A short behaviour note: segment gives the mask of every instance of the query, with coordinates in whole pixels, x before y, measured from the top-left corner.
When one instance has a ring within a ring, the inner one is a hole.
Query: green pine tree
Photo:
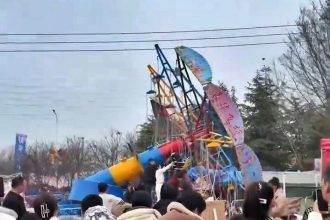
[[[148,147],[154,144],[155,140],[155,127],[156,121],[154,117],[148,117],[147,121],[139,126],[140,128],[138,132],[137,137],[136,146],[135,146],[137,151],[139,151],[139,152],[144,150]]]
[[[157,144],[161,144],[174,139],[180,135],[181,135],[181,131],[167,118],[150,116],[145,123],[141,124],[138,131],[136,144],[135,145],[136,150],[140,152],[144,150],[148,147]]]
[[[276,87],[273,82],[268,76],[267,72],[263,72],[257,71],[257,73],[247,88],[248,92],[245,95],[244,103],[242,106],[243,116],[245,123],[246,139],[246,143],[252,147],[256,152],[264,168],[284,169],[287,165],[287,161],[284,156],[287,152],[284,146],[284,138],[281,134],[279,123],[281,119],[282,115],[280,108],[279,94]],[[281,156],[281,160],[279,160],[279,156]]]
[[[218,81],[218,86],[231,97],[232,101],[237,105],[238,105],[238,99],[236,95],[236,90],[234,86],[232,86],[230,90],[229,90],[227,86],[224,82],[220,81]]]

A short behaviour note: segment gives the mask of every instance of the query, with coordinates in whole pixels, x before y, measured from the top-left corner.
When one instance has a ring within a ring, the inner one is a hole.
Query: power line
[[[135,40],[121,40],[103,41],[105,40],[97,41],[7,41],[1,42],[0,40],[0,46],[1,44],[6,45],[13,45],[34,44],[105,44],[126,43],[140,43],[145,42],[143,43],[152,42],[165,42],[186,41],[195,41],[212,40],[231,39],[246,38],[267,37],[276,36],[280,36],[295,35],[300,33],[273,33],[271,34],[265,34],[243,35],[233,36],[213,37],[209,37],[189,38],[167,39],[157,39]]]
[[[125,48],[121,49],[44,49],[38,50],[40,49],[18,50],[0,50],[0,53],[31,53],[60,52],[114,52],[135,51],[151,51],[156,50],[153,48]],[[193,46],[189,48],[197,49],[218,48],[239,47],[253,46],[266,45],[273,45],[280,44],[293,43],[291,42],[280,41],[278,42],[273,42],[253,43],[236,44],[220,45],[199,46]],[[172,50],[175,48],[171,48],[167,47],[168,48],[162,48],[162,50]]]
[[[190,33],[209,32],[230,31],[242,30],[261,29],[277,28],[288,27],[296,27],[299,25],[293,24],[289,24],[287,25],[277,25],[259,26],[249,27],[227,28],[208,29],[190,30],[184,30],[162,31],[156,31],[134,32],[103,32],[95,33],[79,32],[73,33],[75,32],[69,33],[0,33],[0,36],[79,36],[100,35],[138,35],[159,34],[163,34],[184,33]]]

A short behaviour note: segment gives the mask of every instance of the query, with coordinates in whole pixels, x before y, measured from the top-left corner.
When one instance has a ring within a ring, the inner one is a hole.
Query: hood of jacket
[[[0,214],[3,216],[7,215],[13,217],[14,219],[18,218],[18,216],[16,212],[10,209],[0,206]]]
[[[83,219],[86,220],[114,220],[116,219],[112,214],[106,207],[102,206],[94,206],[96,207],[91,207],[86,211]]]
[[[129,211],[121,215],[116,219],[119,220],[155,220],[161,217],[161,215],[157,210],[149,208],[138,208]]]
[[[173,202],[169,204],[167,208],[167,213],[159,219],[162,220],[199,220],[203,220],[201,217],[193,212],[192,212],[180,203],[176,202]]]

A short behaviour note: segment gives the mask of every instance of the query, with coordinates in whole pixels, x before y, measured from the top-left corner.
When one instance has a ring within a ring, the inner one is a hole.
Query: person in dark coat
[[[27,182],[23,177],[19,176],[17,177],[15,177],[12,181],[12,190],[8,193],[7,194],[3,202],[3,207],[5,207],[14,211],[17,213],[18,217],[17,219],[19,219],[26,213],[26,209],[24,201],[24,199],[20,194],[24,193],[26,191],[27,187]]]
[[[161,199],[155,204],[153,208],[159,211],[162,215],[166,214],[168,205],[172,202],[176,201],[177,198],[179,194],[179,189],[174,186],[170,184],[166,183],[162,185],[161,192]]]
[[[152,190],[155,188],[156,180],[155,174],[158,168],[158,165],[157,165],[155,160],[153,159],[149,159],[149,163],[148,165],[144,171],[144,173],[142,177],[143,183],[143,187],[144,185],[145,191],[146,191],[151,194]]]
[[[28,212],[24,214],[20,220],[42,220],[37,214],[33,213],[28,213]]]
[[[136,187],[133,186],[135,185],[129,184],[127,187],[126,191],[125,191],[123,196],[123,200],[128,203],[132,203],[132,197],[135,191],[145,191],[145,189],[143,185],[141,185],[141,184]]]

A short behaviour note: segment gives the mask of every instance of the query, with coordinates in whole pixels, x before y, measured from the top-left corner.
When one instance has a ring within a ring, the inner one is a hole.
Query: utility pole
[[[58,147],[58,117],[57,113],[55,109],[52,109],[52,111],[55,117],[56,135],[55,145],[54,149],[55,155],[57,155],[58,156],[56,148]],[[58,182],[59,178],[58,175],[59,159],[57,156],[54,163],[54,168],[56,179],[56,186],[58,189]]]
[[[55,117],[56,129],[56,141],[55,143],[57,146],[58,142],[58,117],[57,113],[55,109],[52,109],[52,111]]]

